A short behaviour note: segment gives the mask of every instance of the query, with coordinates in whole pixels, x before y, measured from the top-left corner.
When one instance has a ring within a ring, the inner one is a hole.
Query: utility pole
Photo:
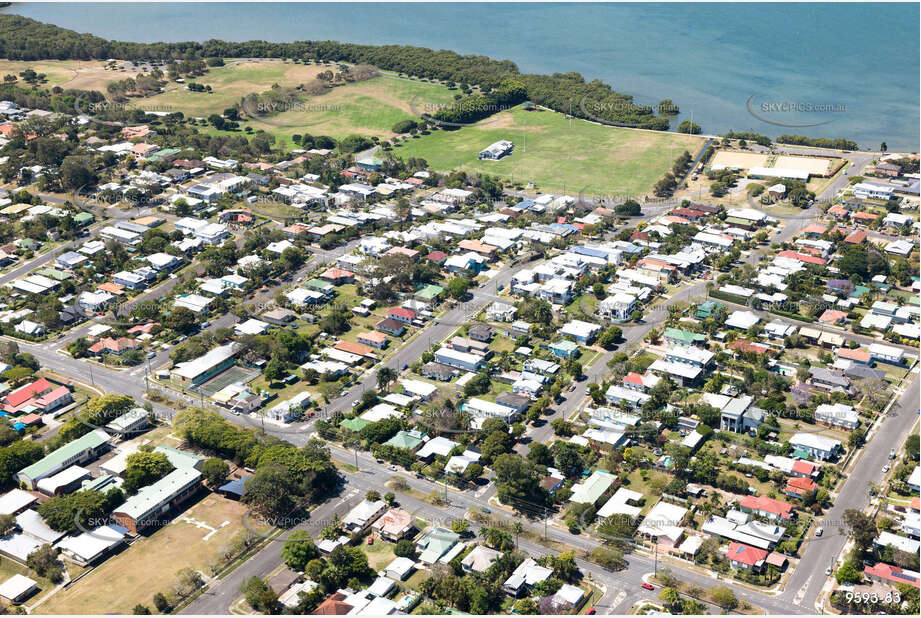
[[[658,547],[658,543],[656,539],[654,547],[654,576],[657,576],[657,561]]]
[[[91,382],[92,385],[95,386],[92,363],[90,363],[92,362],[88,363],[89,367]]]

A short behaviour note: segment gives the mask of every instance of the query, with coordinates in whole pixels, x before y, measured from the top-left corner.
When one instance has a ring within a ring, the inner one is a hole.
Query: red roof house
[[[740,568],[750,570],[760,570],[763,566],[769,552],[734,541],[730,543],[727,554],[727,558],[730,562],[733,568]]]
[[[880,562],[872,566],[866,566],[863,573],[870,579],[876,581],[883,581],[893,583],[903,583],[917,588],[921,587],[921,578],[917,572],[911,571],[906,571],[898,567]]]
[[[10,393],[4,398],[5,409],[8,407],[17,409],[27,402],[35,397],[43,394],[52,390],[52,385],[46,378],[41,378]]]
[[[416,317],[416,312],[412,310],[401,307],[395,307],[388,310],[387,317],[406,323],[411,323]]]
[[[795,477],[787,480],[787,483],[784,491],[787,496],[802,498],[807,493],[817,490],[818,486],[816,482],[810,478],[806,477]]]
[[[834,324],[844,323],[847,317],[847,313],[839,310],[826,309],[818,319],[820,322],[831,325]]]
[[[764,496],[746,496],[739,504],[741,510],[748,512],[752,512],[758,515],[772,519],[781,519],[788,520],[793,518],[793,505],[786,502],[774,499]]]
[[[778,256],[796,260],[805,263],[820,265],[824,265],[828,262],[825,259],[814,256],[796,252],[789,250],[779,252]]]

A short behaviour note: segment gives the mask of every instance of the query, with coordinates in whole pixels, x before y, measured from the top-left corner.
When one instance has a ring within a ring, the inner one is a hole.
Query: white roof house
[[[666,536],[675,541],[682,531],[680,527],[680,523],[688,512],[686,508],[660,500],[648,513],[637,530],[641,534],[655,537]]]
[[[606,518],[616,514],[626,515],[635,518],[641,513],[641,507],[630,505],[629,501],[638,501],[643,498],[643,494],[623,487],[621,487],[615,493],[597,512],[598,517],[602,518]]]
[[[447,456],[458,443],[443,437],[439,436],[426,442],[416,453],[417,458],[424,459],[434,455]]]
[[[743,311],[739,310],[731,313],[724,324],[727,326],[743,330],[747,330],[758,323],[762,319],[751,311]]]
[[[601,326],[596,324],[577,320],[572,320],[562,327],[560,333],[564,336],[569,335],[580,341],[584,342],[588,341],[593,337],[601,330]]]
[[[364,500],[350,510],[348,514],[343,518],[342,523],[345,529],[351,532],[362,531],[372,524],[387,508],[386,503],[381,500],[373,501]]]

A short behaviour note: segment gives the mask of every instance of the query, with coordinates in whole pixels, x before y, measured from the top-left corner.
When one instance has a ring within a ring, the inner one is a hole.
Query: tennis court
[[[197,391],[209,397],[231,384],[239,382],[246,383],[250,382],[260,375],[259,370],[248,369],[234,365],[198,387]]]

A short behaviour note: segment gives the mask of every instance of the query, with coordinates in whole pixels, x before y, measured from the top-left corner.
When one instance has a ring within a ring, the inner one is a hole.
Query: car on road
[[[586,611],[586,615],[594,615],[596,614],[596,610],[593,606]]]
[[[815,536],[817,537],[821,537],[822,536],[824,531],[823,527],[818,527],[815,532]]]
[[[832,569],[831,567],[827,567],[825,571],[825,575],[829,577],[832,573]]]
[[[388,465],[387,468],[390,471],[397,471],[397,467],[395,465],[391,464],[392,465]]]
[[[481,506],[480,509],[480,511],[487,514],[491,513],[491,509],[487,508],[489,507]]]
[[[654,590],[655,588],[653,585],[646,582],[643,582],[640,587],[646,590]]]
[[[890,466],[887,464],[882,467],[882,472],[887,474],[890,469]]]
[[[352,405],[353,407],[359,405],[360,401],[361,400],[354,400],[352,403]]]
[[[152,359],[156,357],[156,352],[152,351],[150,352],[148,352],[147,357],[148,359]]]

